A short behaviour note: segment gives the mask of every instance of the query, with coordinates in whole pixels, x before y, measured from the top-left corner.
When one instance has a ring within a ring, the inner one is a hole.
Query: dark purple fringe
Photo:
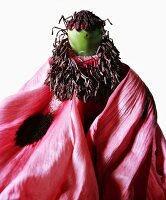
[[[109,37],[108,31],[103,36],[102,44],[99,47],[96,53],[98,60],[97,65],[93,66],[87,65],[87,67],[81,67],[81,64],[77,64],[72,56],[69,56],[70,52],[72,51],[69,45],[68,38],[63,38],[63,39],[56,37],[54,45],[53,54],[51,58],[51,62],[50,69],[48,76],[45,82],[45,84],[50,86],[51,91],[53,91],[56,97],[61,101],[68,99],[72,99],[73,94],[75,93],[77,97],[85,102],[89,100],[96,100],[102,98],[108,97],[118,85],[121,78],[120,75],[119,70],[121,63],[119,56],[119,52],[114,45],[113,41]]]

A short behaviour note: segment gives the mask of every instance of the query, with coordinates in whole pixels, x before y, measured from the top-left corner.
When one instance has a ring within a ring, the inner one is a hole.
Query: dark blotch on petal
[[[16,133],[15,142],[16,146],[24,147],[25,146],[29,144],[33,144],[35,142],[39,141],[46,133],[53,119],[53,115],[51,114],[44,115],[42,114],[35,114],[35,115],[28,117],[19,128],[17,132]]]

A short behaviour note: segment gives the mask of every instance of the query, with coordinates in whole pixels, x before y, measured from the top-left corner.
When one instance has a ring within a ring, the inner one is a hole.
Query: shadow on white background
[[[165,54],[166,40],[165,21],[166,17],[164,0],[154,1],[146,0],[134,1],[130,0],[122,1],[118,0],[114,1],[108,0],[96,1],[90,0],[78,1],[74,0],[72,1],[62,0],[58,2],[54,0],[40,1],[32,1],[34,0],[24,1],[19,0],[11,1],[7,0],[2,3],[2,0],[0,3],[0,84],[0,101],[7,96],[13,94],[20,88],[23,83],[27,81],[48,58],[48,57],[52,55],[52,45],[54,38],[51,34],[51,28],[54,26],[58,26],[63,27],[63,24],[58,25],[58,21],[62,14],[67,17],[74,13],[74,11],[78,11],[85,9],[92,11],[101,18],[104,19],[109,18],[113,25],[114,26],[107,25],[106,29],[110,31],[110,37],[113,38],[115,45],[121,53],[121,60],[127,64],[136,71],[149,88],[153,95],[157,106],[158,116],[158,121],[166,137],[166,107],[165,86],[165,69],[166,65]]]

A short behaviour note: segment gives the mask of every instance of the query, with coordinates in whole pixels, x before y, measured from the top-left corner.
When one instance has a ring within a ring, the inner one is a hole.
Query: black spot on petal
[[[33,144],[35,142],[39,141],[46,133],[53,119],[53,115],[49,114],[45,115],[41,114],[35,114],[35,115],[28,117],[19,128],[17,132],[16,133],[15,142],[16,146],[24,147],[25,146],[29,144]]]

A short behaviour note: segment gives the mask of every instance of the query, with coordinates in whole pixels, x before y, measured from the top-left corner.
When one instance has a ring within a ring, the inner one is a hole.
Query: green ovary
[[[100,44],[102,40],[102,33],[101,29],[97,29],[94,31],[90,31],[88,32],[84,30],[78,31],[75,29],[71,30],[68,30],[68,37],[70,45],[72,49],[77,55],[84,56],[90,56],[95,54],[97,49]]]

